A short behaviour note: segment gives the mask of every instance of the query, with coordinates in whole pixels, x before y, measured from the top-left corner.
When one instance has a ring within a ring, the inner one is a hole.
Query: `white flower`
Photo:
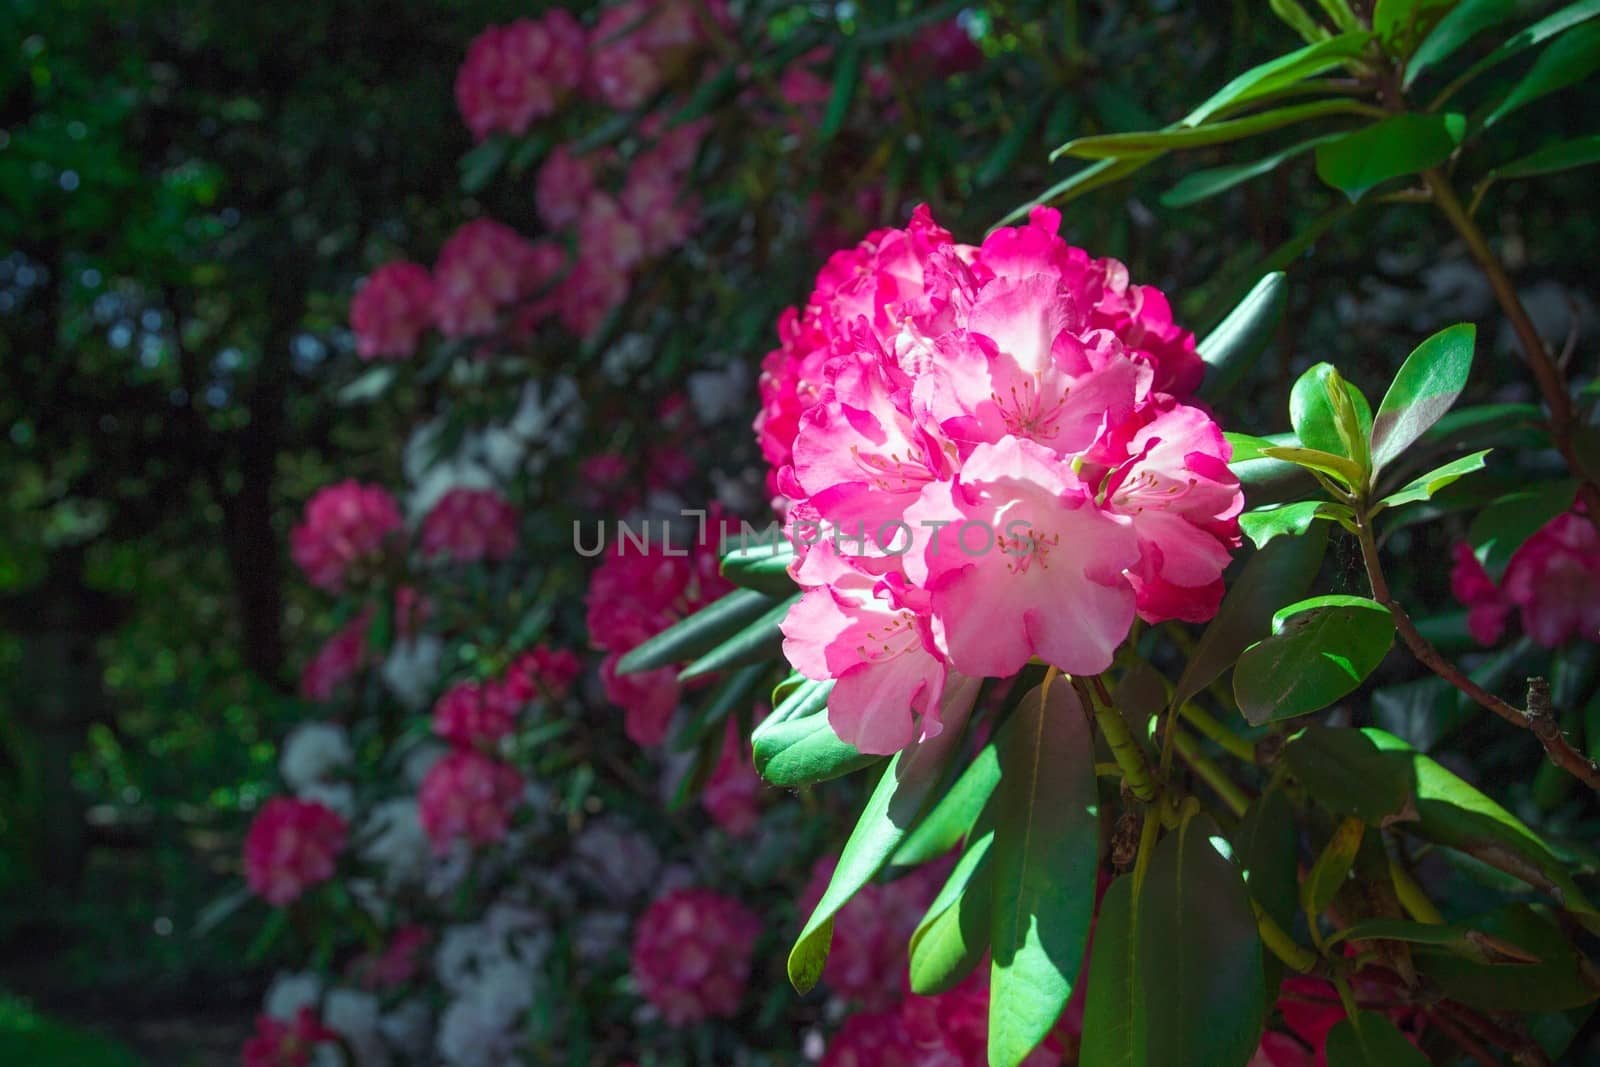
[[[732,363],[720,370],[705,370],[691,374],[687,380],[687,393],[698,420],[705,424],[712,424],[728,418],[744,415],[751,407],[752,396],[749,365],[741,361]]]
[[[265,996],[262,1009],[264,1014],[279,1020],[292,1021],[302,1007],[317,1008],[323,989],[323,979],[312,971],[298,973],[280,972],[274,978]]]
[[[390,1067],[392,1057],[380,1031],[380,1007],[378,999],[373,994],[347,989],[336,989],[327,996],[323,1013],[324,1024],[344,1037],[354,1055],[354,1067]]]
[[[534,1003],[538,975],[526,964],[507,959],[494,963],[462,988],[445,1012],[440,1025],[437,1048],[440,1058],[455,1067],[497,1067],[514,1061],[523,1033],[522,1019]]]
[[[280,755],[279,767],[282,777],[291,790],[303,796],[306,790],[325,781],[352,761],[352,750],[346,731],[340,726],[325,722],[307,722],[296,727],[284,741]]]
[[[444,647],[442,640],[432,635],[420,635],[413,638],[396,642],[380,669],[380,677],[392,695],[410,711],[419,711],[426,707],[438,680],[439,663]]]
[[[412,998],[403,1002],[380,1019],[379,1028],[390,1048],[411,1062],[419,1062],[424,1058],[431,1039],[431,1013],[427,1004],[419,998]]]
[[[381,868],[385,884],[391,888],[422,884],[433,863],[429,839],[422,827],[415,797],[398,797],[378,803],[368,815],[358,835],[363,859]]]
[[[298,790],[297,795],[303,800],[319,803],[347,819],[354,813],[354,787],[348,783],[334,782],[316,782]]]
[[[646,836],[616,818],[602,818],[589,823],[573,843],[574,867],[582,879],[612,900],[623,900],[634,897],[653,885],[660,863],[659,852]]]

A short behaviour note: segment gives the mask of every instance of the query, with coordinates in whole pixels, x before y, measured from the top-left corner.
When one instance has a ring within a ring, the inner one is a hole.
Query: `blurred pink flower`
[[[435,286],[434,317],[440,331],[451,338],[491,333],[497,325],[501,310],[531,295],[553,278],[564,262],[564,255],[556,246],[530,243],[509,227],[489,219],[478,219],[462,224],[441,248],[433,273]]]
[[[520,705],[548,697],[557,700],[565,698],[582,670],[582,664],[577,654],[567,649],[553,649],[545,645],[540,645],[519,655],[509,666],[503,683],[510,694]]]
[[[418,547],[427,556],[444,555],[456,562],[466,563],[481,560],[504,561],[515,552],[517,541],[518,514],[509,502],[494,490],[457,487],[445,493],[422,520]]]
[[[340,686],[354,676],[365,663],[367,652],[367,638],[374,611],[369,605],[328,638],[302,671],[299,688],[301,694],[305,699],[323,702],[331,700]]]
[[[440,759],[428,772],[419,788],[418,797],[420,820],[436,852],[444,853],[457,838],[480,846],[498,842],[506,836],[512,814],[522,796],[523,781],[515,768],[474,750],[456,749]]]
[[[586,201],[594,189],[596,162],[595,156],[574,156],[565,145],[558,145],[549,154],[538,172],[535,189],[536,206],[540,217],[548,227],[558,229],[566,227],[576,222]]]
[[[319,803],[279,795],[268,801],[253,819],[244,843],[244,863],[246,879],[252,891],[274,906],[284,906],[299,898],[307,888],[328,880],[334,874],[337,858],[347,842],[347,824],[341,816]]]
[[[500,682],[492,681],[470,681],[457,683],[445,692],[434,705],[432,716],[432,729],[436,735],[456,746],[470,748],[492,746],[513,732],[524,702],[517,700],[513,691]]]
[[[747,837],[756,829],[760,815],[760,800],[764,786],[754,767],[750,745],[741,732],[736,719],[731,716],[726,725],[724,740],[717,765],[702,791],[700,799],[702,806],[716,824],[733,837]]]
[[[255,1034],[245,1042],[242,1051],[243,1067],[309,1067],[317,1045],[327,1042],[337,1042],[339,1035],[324,1025],[313,1008],[303,1005],[292,1021],[285,1021],[264,1014],[257,1017]]]
[[[1546,648],[1554,648],[1570,640],[1600,641],[1600,535],[1581,508],[1576,507],[1551,519],[1516,550],[1510,559],[1498,588],[1464,542],[1454,546],[1454,564],[1451,575],[1452,593],[1469,609],[1469,630],[1482,645],[1494,644],[1503,636],[1507,615],[1517,609],[1524,632]]]
[[[669,1025],[683,1027],[712,1018],[728,1018],[736,1014],[749,981],[754,947],[762,926],[760,918],[734,898],[707,889],[691,888],[672,892],[655,900],[636,921],[631,957],[631,973],[642,995],[658,1010]]]
[[[291,555],[312,585],[330,592],[341,592],[355,569],[380,560],[389,537],[403,527],[400,512],[392,496],[383,487],[347,480],[321,489],[307,503],[303,519],[291,532]]]
[[[362,988],[381,991],[402,986],[418,974],[422,963],[421,956],[434,937],[428,927],[412,924],[395,930],[382,950],[365,953],[351,962],[349,976]]]
[[[358,356],[365,360],[380,358],[402,359],[414,355],[420,336],[431,326],[433,319],[433,281],[426,268],[411,262],[399,261],[383,265],[371,274],[352,299],[350,309],[351,326],[356,336]]]
[[[472,41],[455,82],[455,96],[463,119],[478,141],[496,132],[518,135],[525,133],[533,121],[551,115],[566,96],[583,81],[585,38],[582,27],[565,8],[557,7],[549,9],[540,20],[522,18],[505,25],[489,26]]]

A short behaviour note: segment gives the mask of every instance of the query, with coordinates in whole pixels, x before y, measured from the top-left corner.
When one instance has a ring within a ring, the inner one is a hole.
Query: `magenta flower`
[[[718,762],[701,793],[700,800],[702,806],[716,824],[733,837],[746,837],[755,831],[760,815],[760,799],[764,786],[754,767],[749,743],[740,730],[735,718],[730,717],[727,722],[724,739]]]
[[[537,699],[549,698],[559,700],[565,698],[582,670],[582,664],[577,654],[567,649],[553,649],[545,645],[539,645],[517,657],[509,666],[503,683],[509,694],[520,704],[526,704]]]
[[[761,930],[761,919],[736,899],[707,889],[691,888],[674,891],[654,901],[636,921],[631,957],[631,973],[640,991],[670,1026],[683,1027],[712,1018],[730,1018],[736,1013],[750,977],[754,946]]]
[[[435,734],[453,745],[465,748],[478,748],[492,746],[512,733],[524,702],[517,700],[514,691],[499,681],[478,682],[470,681],[456,684],[444,693],[434,705],[432,716],[432,729]]]
[[[274,906],[284,906],[299,898],[305,890],[332,877],[338,856],[346,844],[347,826],[343,817],[321,804],[279,795],[268,801],[253,820],[244,842],[244,864],[247,883],[253,892]]]
[[[1455,545],[1451,584],[1453,595],[1469,609],[1469,630],[1485,646],[1499,641],[1511,610],[1518,610],[1523,630],[1543,647],[1554,648],[1570,640],[1600,641],[1600,535],[1581,508],[1575,507],[1548,522],[1513,553],[1498,587],[1465,544]]]
[[[403,527],[400,512],[392,496],[380,486],[348,480],[320,489],[307,504],[302,522],[291,530],[291,555],[313,586],[332,592],[341,592],[354,571],[378,562],[384,554],[388,538]]]
[[[429,770],[419,789],[418,798],[420,821],[436,852],[445,852],[456,839],[463,839],[476,846],[496,843],[505,837],[513,813],[522,796],[523,781],[515,768],[471,749],[457,749],[443,757]]]
[[[564,267],[564,254],[555,246],[531,244],[510,228],[490,219],[477,219],[460,226],[441,248],[434,270],[434,318],[440,331],[450,337],[482,335],[492,332],[498,325],[500,311],[537,292]]]
[[[309,1067],[318,1044],[337,1041],[339,1035],[324,1025],[314,1009],[303,1005],[292,1021],[285,1021],[264,1014],[257,1017],[255,1034],[245,1042],[242,1051],[242,1067]]]
[[[550,228],[561,229],[576,222],[584,204],[595,187],[596,158],[592,155],[582,157],[573,155],[565,145],[557,145],[546,158],[537,175],[535,187],[535,202],[540,217]]]
[[[523,18],[506,25],[488,27],[473,40],[455,81],[455,95],[460,113],[476,139],[482,140],[496,131],[520,136],[536,120],[550,115],[584,78],[585,35],[581,26],[566,9],[554,7],[537,20]]]
[[[332,635],[305,666],[301,675],[299,689],[302,696],[309,700],[324,702],[331,700],[339,688],[365,665],[367,650],[366,638],[372,621],[373,611],[370,605]]]
[[[380,358],[403,359],[414,354],[421,336],[433,323],[433,281],[426,268],[411,262],[399,261],[384,265],[371,274],[352,300],[350,310],[351,326],[356,336],[358,356],[365,360]]]
[[[511,504],[497,492],[487,489],[455,488],[444,494],[423,519],[420,530],[419,547],[423,554],[429,556],[445,556],[456,562],[464,563],[482,560],[502,561],[509,558],[516,549],[518,516]]]

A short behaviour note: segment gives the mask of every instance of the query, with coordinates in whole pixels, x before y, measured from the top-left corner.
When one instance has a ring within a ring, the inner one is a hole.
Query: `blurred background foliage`
[[[260,978],[240,971],[254,933],[212,906],[236,875],[237,831],[272,779],[276,737],[300,717],[289,634],[329,630],[322,602],[288,579],[284,543],[302,501],[334,477],[382,478],[399,469],[403,404],[340,404],[337,391],[357,375],[345,304],[359,276],[384,259],[433,248],[462,219],[482,211],[513,225],[533,219],[532,179],[488,182],[477,171],[518,166],[505,145],[475,150],[450,96],[456,66],[474,33],[531,7],[499,0],[298,5],[219,0],[13,0],[0,10],[0,429],[5,493],[0,498],[0,986],[25,991],[51,1011],[125,1033],[161,1063],[233,1048],[253,1009]],[[990,63],[958,87],[953,121],[924,122],[916,105],[798,147],[776,122],[750,129],[761,145],[706,194],[709,240],[751,238],[784,250],[759,279],[679,278],[717,297],[717,314],[684,324],[671,287],[646,290],[638,315],[656,313],[665,339],[644,384],[659,396],[675,384],[674,346],[713,345],[754,367],[771,343],[777,309],[801,300],[827,246],[777,238],[803,230],[806,197],[865,204],[843,244],[921,199],[962,239],[971,239],[1077,165],[1049,163],[1049,149],[1073,137],[1157,127],[1182,115],[1200,94],[1297,42],[1260,4],[1018,2],[934,5],[973,20]],[[1278,431],[1290,382],[1309,362],[1331,360],[1372,391],[1422,335],[1461,318],[1497,322],[1490,297],[1436,216],[1422,208],[1347,204],[1306,166],[1287,167],[1192,209],[1161,200],[1184,173],[1241,158],[1227,146],[1174,156],[1073,203],[1065,215],[1068,236],[1174,295],[1182,321],[1203,334],[1282,252],[1292,300],[1269,364],[1230,404],[1230,429]],[[1480,215],[1551,339],[1593,332],[1593,173],[1579,171],[1491,192]],[[771,11],[773,32],[863,41],[918,5],[751,3]],[[1514,159],[1600,104],[1591,84],[1524,114],[1496,150]],[[1417,564],[1403,578],[1420,602],[1448,604],[1445,528],[1396,535]],[[1478,399],[1530,399],[1506,337],[1489,328],[1473,387]],[[1488,725],[1461,738],[1483,775],[1529,763],[1523,739]],[[4,1001],[0,1031],[40,1033],[32,1008]],[[623,395],[614,417],[647,421],[654,406]]]

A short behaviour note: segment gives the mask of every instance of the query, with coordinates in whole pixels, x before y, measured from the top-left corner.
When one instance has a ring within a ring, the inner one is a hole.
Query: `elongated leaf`
[[[911,991],[928,997],[953,988],[974,971],[988,950],[993,893],[993,871],[991,857],[994,830],[988,828],[971,842],[908,942]]]
[[[904,749],[891,760],[844,847],[829,884],[798,937],[787,961],[791,984],[803,995],[816,985],[826,961],[834,916],[884,865],[925,808],[958,744],[961,730],[951,729]],[[955,702],[965,699],[968,709],[977,692],[978,682],[963,678]]]
[[[1273,634],[1241,654],[1234,675],[1234,691],[1245,718],[1254,724],[1302,715],[1324,708],[1353,691],[1381,662],[1394,642],[1395,624],[1388,610],[1373,600],[1349,596],[1325,596],[1302,601],[1279,611],[1273,618]]]
[[[1309,921],[1315,923],[1323,911],[1331,904],[1339,889],[1350,874],[1364,837],[1366,825],[1362,819],[1350,815],[1342,821],[1313,865],[1301,889],[1302,905]]]
[[[1135,984],[1135,932],[1133,926],[1132,875],[1123,875],[1112,882],[1103,895],[1095,926],[1080,1049],[1080,1067],[1132,1067],[1141,1062],[1143,1050],[1133,1029],[1134,1002],[1140,991]]]
[[[1136,966],[1131,1030],[1145,1053],[1133,1061],[1148,1067],[1245,1066],[1258,1046],[1266,1006],[1261,947],[1255,919],[1240,871],[1211,844],[1221,834],[1208,816],[1195,817],[1164,838],[1154,850],[1136,909]]]
[[[1052,155],[1052,159],[1067,156],[1088,159],[1120,159],[1131,155],[1185,150],[1227,143],[1288,126],[1333,116],[1372,114],[1369,106],[1345,99],[1332,99],[1281,108],[1242,118],[1226,120],[1198,127],[1171,127],[1155,131],[1109,134],[1076,139],[1058,148]]]
[[[1044,684],[1021,699],[999,751],[1001,778],[995,794],[994,889],[991,923],[992,964],[988,1046],[990,1063],[996,1067],[1016,1067],[1046,1038],[1066,1004],[1081,967],[1093,913],[1099,844],[1098,795],[1093,765],[1093,746],[1083,708],[1072,686],[1064,680]]]
[[[1499,581],[1514,552],[1546,523],[1572,506],[1576,491],[1576,481],[1562,480],[1511,494],[1496,501],[1478,514],[1468,528],[1467,538],[1476,556],[1493,579]]]
[[[793,592],[795,585],[787,570],[795,557],[794,547],[784,539],[773,544],[753,545],[733,549],[722,556],[721,573],[736,585],[775,596],[786,596]]]
[[[879,761],[883,758],[864,754],[839,738],[827,721],[827,714],[820,712],[793,718],[768,727],[766,721],[753,735],[753,759],[757,772],[772,785],[788,788],[812,785],[848,774]]]
[[[1443,12],[1454,4],[1455,0],[1377,0],[1372,15],[1373,32],[1383,41],[1387,53],[1403,59],[1410,55],[1415,45],[1430,29]]]
[[[1012,224],[1026,217],[1037,206],[1049,204],[1064,204],[1095,189],[1117,181],[1141,169],[1159,157],[1161,152],[1129,154],[1126,158],[1104,159],[1081,169],[1056,184],[1034,199],[1012,210],[996,224],[996,228]]]
[[[1479,32],[1518,17],[1522,9],[1534,6],[1526,0],[1462,0],[1437,23],[1411,56],[1404,74],[1403,87],[1408,89],[1417,77],[1454,53]]]
[[[1363,731],[1312,724],[1295,737],[1284,747],[1283,756],[1295,778],[1322,804],[1338,814],[1359,816],[1370,824],[1382,826],[1406,815],[1406,807],[1413,794],[1413,783],[1405,763],[1385,759],[1377,745]]]
[[[1463,924],[1413,922],[1408,919],[1366,919],[1334,932],[1324,939],[1330,947],[1344,941],[1387,940],[1434,947],[1482,964],[1501,963],[1531,964],[1539,962],[1536,957],[1516,945]]]
[[[1326,1056],[1328,1067],[1429,1067],[1430,1061],[1386,1016],[1371,1011],[1358,1011],[1353,1019],[1341,1019],[1327,1035]]]
[[[617,665],[617,672],[623,674],[653,669],[697,657],[739,632],[771,610],[775,598],[762,593],[742,589],[732,591],[706,607],[638,645],[622,657]]]
[[[1276,446],[1263,450],[1264,457],[1282,460],[1304,468],[1333,476],[1354,492],[1366,482],[1362,470],[1355,461],[1344,456],[1323,450],[1295,447]]]
[[[1336,414],[1330,402],[1328,383],[1337,379],[1337,370],[1327,363],[1319,363],[1310,368],[1298,378],[1291,391],[1290,404],[1291,424],[1301,445],[1305,448],[1353,458],[1347,450],[1336,424]],[[1339,378],[1364,432],[1370,437],[1373,420],[1370,404],[1355,384]]]
[[[1538,56],[1529,72],[1484,119],[1483,126],[1487,129],[1514,112],[1542,98],[1583,80],[1600,68],[1600,25],[1588,24],[1574,28],[1558,37]]]
[[[1375,472],[1400,456],[1446,413],[1466,386],[1470,372],[1477,327],[1467,323],[1449,327],[1428,338],[1407,357],[1382,400],[1372,425],[1371,439]]]
[[[1201,636],[1175,687],[1174,705],[1181,705],[1221,675],[1247,646],[1269,633],[1273,611],[1286,599],[1299,595],[1309,586],[1319,570],[1327,545],[1327,527],[1315,526],[1306,536],[1279,540],[1256,553],[1244,567],[1225,596],[1217,614]]]
[[[1591,135],[1553,143],[1515,161],[1495,168],[1488,177],[1507,180],[1539,176],[1600,163],[1600,135]]]
[[[1316,148],[1316,167],[1318,175],[1326,184],[1345,193],[1351,202],[1358,201],[1370,189],[1392,179],[1415,174],[1446,161],[1459,144],[1466,130],[1465,116],[1458,114],[1405,113],[1393,116]]]
[[[1307,501],[1248,512],[1239,517],[1240,529],[1259,547],[1264,547],[1276,537],[1284,535],[1298,536],[1304,534],[1318,519],[1331,521],[1354,520],[1354,511],[1346,505],[1323,501]]]
[[[1231,450],[1230,463],[1242,463],[1264,458],[1264,449],[1294,444],[1292,435],[1275,435],[1271,437],[1260,437],[1228,431],[1223,435]]]
[[[749,664],[778,658],[783,640],[780,624],[801,595],[795,592],[791,597],[770,606],[766,612],[741,630],[714,647],[685,667],[678,675],[679,682],[685,682],[724,670]]]
[[[1397,491],[1382,498],[1378,503],[1378,507],[1395,507],[1431,499],[1435,494],[1469,474],[1484,468],[1486,456],[1490,450],[1486,449],[1463,457],[1421,475]]]
[[[916,866],[945,855],[971,832],[1000,779],[999,740],[1011,728],[1009,719],[991,740],[981,748],[953,785],[918,824],[892,857],[891,863],[896,866]]]
[[[1293,809],[1280,789],[1272,789],[1252,803],[1232,836],[1234,857],[1244,873],[1249,894],[1284,929],[1291,928],[1298,905],[1297,840]]]
[[[833,88],[818,134],[822,144],[831,141],[842,127],[853,103],[860,74],[861,62],[861,51],[859,46],[852,44],[846,46],[841,53],[833,74]]]
[[[1240,185],[1273,172],[1285,163],[1343,134],[1326,134],[1301,141],[1253,161],[1208,169],[1186,175],[1159,199],[1163,205],[1170,208],[1188,207],[1221,194]]]
[[[1419,946],[1412,953],[1418,969],[1448,997],[1475,1009],[1497,1011],[1544,1011],[1573,1009],[1593,1002],[1599,994],[1583,980],[1577,957],[1564,933],[1544,915],[1527,905],[1515,904],[1471,920],[1469,925],[1509,944],[1539,962],[1515,965],[1478,963],[1451,952]]]
[[[1268,344],[1282,316],[1287,300],[1286,278],[1280,270],[1263,276],[1239,304],[1198,344],[1198,352],[1208,369],[1201,390],[1203,396],[1215,398],[1250,368]]]
[[[1504,42],[1491,54],[1473,65],[1457,82],[1465,82],[1531,48],[1536,47],[1572,28],[1600,15],[1600,0],[1577,0],[1529,26]]]
[[[762,681],[770,672],[765,664],[754,664],[733,672],[722,681],[673,735],[672,746],[675,751],[687,751],[697,746],[708,733],[722,724],[731,712],[750,706]]]
[[[1359,58],[1373,34],[1365,32],[1349,32],[1301,48],[1259,65],[1235,77],[1181,120],[1183,126],[1198,126],[1224,108],[1236,107]]]

